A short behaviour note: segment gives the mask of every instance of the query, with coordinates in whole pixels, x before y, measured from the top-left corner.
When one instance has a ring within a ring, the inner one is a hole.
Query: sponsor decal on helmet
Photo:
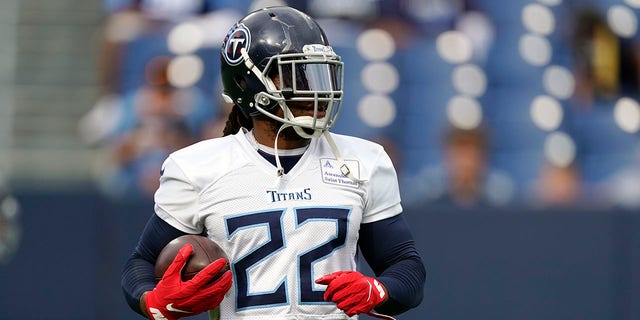
[[[249,48],[251,39],[250,31],[248,29],[244,24],[236,24],[228,33],[225,39],[223,51],[223,55],[227,63],[231,65],[236,65],[240,64],[243,60],[241,52],[241,48]]]
[[[335,53],[332,48],[332,47],[320,44],[308,44],[303,46],[303,53],[308,54],[320,54],[331,55],[335,55]]]

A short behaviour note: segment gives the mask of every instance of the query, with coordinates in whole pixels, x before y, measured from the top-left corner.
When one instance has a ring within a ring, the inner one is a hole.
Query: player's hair
[[[239,131],[242,126],[250,131],[253,127],[253,123],[251,119],[246,117],[242,112],[238,105],[234,105],[230,113],[226,122],[225,127],[223,130],[223,136],[232,135],[230,134],[235,134]]]

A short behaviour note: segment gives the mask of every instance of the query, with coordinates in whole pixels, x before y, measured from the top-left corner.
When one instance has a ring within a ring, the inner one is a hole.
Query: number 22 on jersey
[[[235,278],[236,292],[236,310],[265,307],[279,305],[285,305],[289,303],[289,292],[287,286],[292,284],[296,286],[298,304],[315,304],[323,302],[323,295],[324,291],[314,290],[313,268],[315,264],[331,257],[335,250],[345,246],[347,240],[348,220],[351,209],[343,207],[305,207],[293,209],[295,218],[295,230],[299,230],[306,224],[308,232],[318,229],[308,224],[321,222],[325,225],[328,223],[332,224],[331,233],[323,242],[295,253],[295,259],[279,259],[277,263],[290,266],[294,263],[297,270],[297,279],[289,279],[289,275],[279,275],[282,279],[275,289],[263,292],[251,292],[252,284],[249,272],[258,266],[266,267],[267,259],[288,247],[288,236],[283,221],[286,209],[255,212],[226,218],[227,235],[230,240],[239,232],[266,231],[266,240],[256,245],[245,254],[231,263]],[[316,236],[310,235],[309,240]],[[298,244],[297,248],[304,248]]]

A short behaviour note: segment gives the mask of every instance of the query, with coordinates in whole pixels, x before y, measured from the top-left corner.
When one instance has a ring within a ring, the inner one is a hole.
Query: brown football
[[[186,244],[191,244],[193,248],[193,252],[182,270],[181,279],[185,281],[192,279],[196,274],[212,262],[220,258],[227,258],[226,254],[220,246],[211,240],[204,236],[198,235],[185,235],[177,238],[168,243],[159,254],[155,266],[155,277],[158,282],[175,258],[179,250]],[[217,277],[221,276],[225,271],[229,270],[229,265],[227,264]]]

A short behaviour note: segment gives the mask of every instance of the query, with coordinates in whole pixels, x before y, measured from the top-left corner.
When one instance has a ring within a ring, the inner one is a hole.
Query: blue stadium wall
[[[586,210],[535,210],[515,208],[499,210],[454,210],[443,207],[407,208],[407,215],[427,267],[428,277],[424,303],[418,308],[397,317],[412,320],[512,319],[525,320],[610,319],[631,320],[640,319],[640,214],[634,212]],[[19,251],[7,265],[0,265],[0,319],[83,319],[143,319],[128,309],[120,290],[120,271],[152,209],[151,203],[118,203],[109,201],[95,193],[89,191],[57,194],[30,192],[17,195],[22,207],[20,222],[24,231]]]

